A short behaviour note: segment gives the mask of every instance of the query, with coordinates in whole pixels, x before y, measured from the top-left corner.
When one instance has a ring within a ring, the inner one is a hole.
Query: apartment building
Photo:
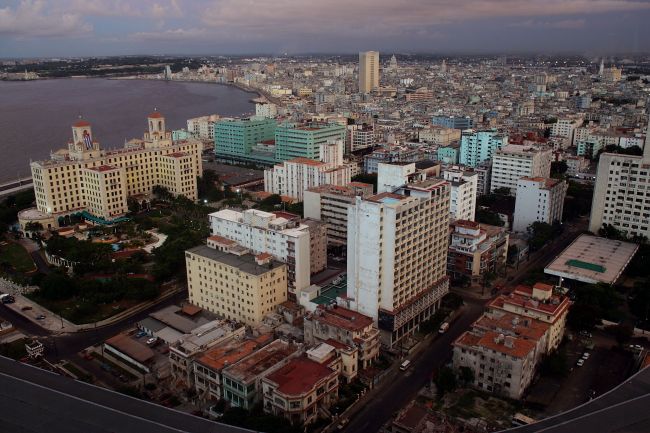
[[[241,246],[250,250],[253,254],[268,253],[276,260],[287,263],[287,278],[290,297],[299,296],[299,291],[306,288],[310,285],[311,253],[309,228],[295,220],[277,216],[276,214],[253,209],[240,212],[229,209],[224,209],[208,215],[212,235],[222,237],[236,242]]]
[[[536,221],[551,224],[556,221],[562,221],[564,202],[568,188],[568,184],[563,180],[541,177],[522,177],[517,181],[515,211],[513,221],[513,231],[518,232],[526,232],[527,228]]]
[[[215,124],[221,117],[217,114],[213,114],[211,115],[198,117],[187,120],[187,131],[195,137],[204,140],[214,141],[215,137]]]
[[[561,342],[565,331],[567,317],[571,303],[567,296],[555,294],[553,286],[541,283],[537,283],[532,287],[521,285],[517,286],[513,292],[508,295],[500,295],[488,304],[486,313],[488,317],[497,318],[509,313],[525,318],[535,319],[550,325],[546,353],[555,350]]]
[[[474,373],[474,386],[478,389],[516,399],[520,399],[534,377],[536,361],[535,342],[525,339],[490,331],[479,333],[468,331],[460,336],[453,344],[453,364],[455,369],[468,368]]]
[[[379,355],[379,331],[374,325],[373,317],[371,317],[338,305],[320,306],[313,312],[304,317],[304,337],[307,344],[312,345],[324,342],[338,348],[342,344],[358,351],[358,370],[367,369]]]
[[[472,118],[468,116],[453,116],[437,115],[432,117],[431,122],[431,126],[438,126],[451,129],[464,130],[473,128],[474,122]]]
[[[399,145],[389,145],[376,149],[371,153],[363,156],[364,164],[364,171],[369,174],[378,173],[378,168],[379,164],[409,163],[422,161],[425,157],[423,152],[419,149]]]
[[[475,172],[465,171],[457,167],[451,167],[442,170],[442,177],[450,183],[450,221],[463,220],[474,221],[475,217],[476,206],[478,185],[478,174]]]
[[[359,83],[359,93],[366,94],[378,89],[380,80],[379,69],[379,51],[367,51],[359,53],[359,71],[358,75]]]
[[[323,185],[309,189],[304,192],[304,217],[310,218],[324,222],[326,224],[327,236],[327,243],[331,245],[340,246],[347,244],[347,230],[348,208],[354,205],[356,196],[366,197],[373,194],[373,185],[359,182],[350,182],[346,186],[328,185]]]
[[[586,158],[578,156],[567,156],[565,160],[567,167],[566,174],[570,176],[575,176],[579,173],[582,173],[588,169],[590,164]]]
[[[271,342],[273,338],[272,334],[264,334],[254,339],[236,340],[232,340],[208,349],[195,359],[193,364],[194,384],[194,388],[199,398],[203,401],[217,401],[223,399],[223,379],[221,374],[224,368],[237,362],[267,344]]]
[[[240,246],[225,238],[213,235],[206,244],[185,251],[189,299],[191,303],[216,314],[220,317],[237,321],[253,327],[260,325],[265,316],[275,311],[276,307],[287,300],[287,264],[276,261],[270,253],[251,254],[249,250]]]
[[[599,160],[595,185],[590,219],[589,230],[596,233],[606,224],[610,225],[629,236],[644,236],[650,239],[650,186],[650,140],[646,138],[643,156],[603,153]]]
[[[175,196],[184,196],[192,200],[197,200],[197,189],[196,178],[202,176],[201,143],[197,140],[188,140],[173,142],[171,132],[166,130],[164,117],[157,111],[147,117],[148,129],[142,140],[136,139],[127,142],[122,149],[103,150],[94,138],[91,124],[81,119],[72,126],[72,139],[66,148],[52,153],[49,160],[37,161],[30,163],[38,211],[51,217],[58,224],[62,224],[64,216],[80,215],[101,223],[117,221],[128,212],[127,198],[134,196],[148,197],[155,186],[164,186]]]
[[[462,131],[461,138],[459,164],[475,167],[481,163],[492,158],[496,151],[508,145],[508,136],[494,129],[488,130],[469,130]]]
[[[300,223],[308,227],[310,238],[310,274],[312,275],[322,271],[327,268],[327,224],[318,220],[309,218],[300,219]]]
[[[343,140],[337,140],[333,142],[319,144],[320,152],[320,160],[315,160],[303,157],[294,158],[272,167],[264,171],[264,183],[265,191],[293,198],[303,202],[305,190],[325,184],[338,185],[342,186],[348,184],[351,180],[351,167],[343,162]]]
[[[512,196],[516,194],[518,181],[521,177],[542,177],[546,178],[550,177],[551,163],[553,158],[551,149],[540,148],[535,146],[512,145],[508,145],[496,151],[492,160],[491,193],[498,189],[507,188]]]
[[[456,280],[465,279],[472,283],[481,283],[484,275],[490,272],[495,273],[501,267],[505,266],[507,257],[509,234],[504,228],[463,220],[452,221],[447,263],[447,270],[450,277]]]
[[[304,356],[292,359],[284,366],[262,379],[263,399],[264,412],[285,417],[293,424],[307,425],[315,421],[321,416],[328,413],[328,409],[338,399],[338,371]]]
[[[253,151],[256,145],[263,142],[268,141],[274,142],[277,123],[274,119],[263,117],[256,117],[252,118],[232,119],[222,119],[216,122],[214,126],[215,156],[222,160],[238,162],[248,162],[264,164],[273,164],[275,160],[274,148],[270,155],[260,154]]]
[[[432,161],[421,161],[416,163],[408,163],[404,162],[387,164],[388,163],[379,163],[377,177],[377,193],[392,192],[401,187],[407,184],[418,182],[434,177],[439,177],[441,172],[441,165]]]
[[[193,387],[194,371],[193,363],[195,358],[210,347],[236,339],[240,339],[244,337],[246,329],[243,325],[233,322],[225,320],[214,320],[197,327],[188,333],[183,335],[175,342],[169,345],[169,357],[172,377],[176,382],[189,388]]]
[[[419,141],[440,146],[447,146],[454,142],[460,140],[461,134],[460,129],[447,128],[439,126],[431,126],[428,128],[421,129],[418,133]]]
[[[354,152],[372,147],[376,144],[376,133],[373,125],[364,124],[360,125],[348,125],[348,131],[350,142],[349,149],[346,149],[346,153]]]
[[[315,160],[319,160],[320,156],[320,148],[321,144],[325,144],[341,140],[345,140],[346,132],[346,127],[342,125],[334,123],[325,124],[313,122],[306,124],[301,124],[285,122],[278,125],[275,130],[275,162],[277,163],[290,160],[294,158],[305,158]]]
[[[442,296],[448,292],[448,279],[446,275],[446,256],[448,245],[449,199],[449,183],[439,179],[428,179],[406,185],[393,193],[385,192],[363,199],[357,196],[355,206],[350,208],[348,218],[347,296],[351,308],[371,317],[376,321],[381,332],[381,343],[391,348],[405,337],[416,331],[421,322],[428,319],[438,308]]]
[[[551,136],[557,136],[567,138],[569,143],[572,145],[574,143],[575,129],[581,127],[583,123],[583,119],[580,117],[575,117],[573,118],[564,118],[558,119],[556,123],[552,124],[551,129]]]
[[[278,370],[288,363],[294,357],[299,356],[302,351],[301,346],[278,339],[222,370],[222,378],[223,396],[232,406],[250,410],[257,403],[262,401],[262,378]]]

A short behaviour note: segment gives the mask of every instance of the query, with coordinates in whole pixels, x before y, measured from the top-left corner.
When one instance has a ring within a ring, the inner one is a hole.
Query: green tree
[[[566,173],[568,169],[568,167],[566,161],[553,161],[551,164],[551,177],[558,178],[562,178]]]
[[[504,226],[504,222],[497,213],[485,209],[477,208],[475,216],[475,221],[483,224],[487,224],[500,227]]]
[[[629,341],[633,334],[634,329],[633,325],[620,323],[619,324],[607,327],[606,330],[612,334],[613,334],[619,346],[623,346],[627,342]]]
[[[465,385],[470,385],[474,382],[475,378],[473,370],[470,368],[465,366],[461,366],[459,370],[459,378],[461,382]]]
[[[451,392],[455,389],[457,385],[456,381],[456,377],[453,370],[451,368],[444,366],[439,371],[435,379],[435,383],[438,397],[442,398],[446,393]]]
[[[556,237],[562,232],[562,226],[557,222],[551,225],[547,223],[536,221],[528,227],[529,239],[529,246],[532,251],[537,251]]]
[[[360,173],[360,174],[353,176],[351,180],[355,182],[360,182],[369,184],[373,185],[373,191],[376,192],[377,190],[378,177],[376,173]]]

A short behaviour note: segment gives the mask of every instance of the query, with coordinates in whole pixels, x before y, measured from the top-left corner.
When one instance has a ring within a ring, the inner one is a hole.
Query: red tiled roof
[[[325,380],[333,374],[337,374],[332,369],[310,359],[302,357],[292,359],[288,364],[266,377],[268,380],[278,385],[278,391],[283,394],[288,395],[301,395],[308,392],[318,385],[321,381]]]
[[[73,124],[73,127],[88,127],[92,125],[88,122],[83,120],[79,120]]]
[[[303,157],[297,157],[286,161],[289,163],[306,164],[304,165],[319,166],[324,165],[324,163],[323,162]]]
[[[160,112],[156,111],[152,113],[147,117],[150,118],[162,118],[163,116]]]
[[[372,325],[373,319],[358,312],[339,306],[334,306],[330,309],[320,306],[313,316],[314,320],[321,321],[340,328],[356,331],[360,331],[367,327]]]

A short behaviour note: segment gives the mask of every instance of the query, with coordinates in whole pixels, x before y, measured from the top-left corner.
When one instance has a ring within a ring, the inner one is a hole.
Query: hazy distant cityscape
[[[647,29],[648,3],[631,1],[412,1],[401,3],[333,0],[307,8],[297,2],[161,1],[54,2],[21,0],[0,7],[0,119],[5,153],[0,165],[0,432],[183,432],[348,433],[571,432],[650,432],[650,137],[650,60]]]

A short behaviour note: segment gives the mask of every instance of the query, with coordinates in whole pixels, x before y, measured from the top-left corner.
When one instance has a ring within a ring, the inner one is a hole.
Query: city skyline
[[[335,0],[307,7],[297,0],[285,0],[273,3],[251,0],[244,4],[232,0],[179,2],[175,0],[143,1],[133,4],[120,0],[102,2],[71,0],[53,2],[44,0],[13,0],[0,3],[0,52],[4,57],[162,54],[339,53],[352,53],[367,49],[377,49],[382,52],[481,53],[490,52],[591,52],[595,53],[644,52],[650,49],[650,31],[643,24],[650,16],[650,3],[636,0],[586,0],[517,2],[512,0],[462,1],[436,0],[432,2],[417,0],[397,4],[381,1],[360,1],[350,4]]]

